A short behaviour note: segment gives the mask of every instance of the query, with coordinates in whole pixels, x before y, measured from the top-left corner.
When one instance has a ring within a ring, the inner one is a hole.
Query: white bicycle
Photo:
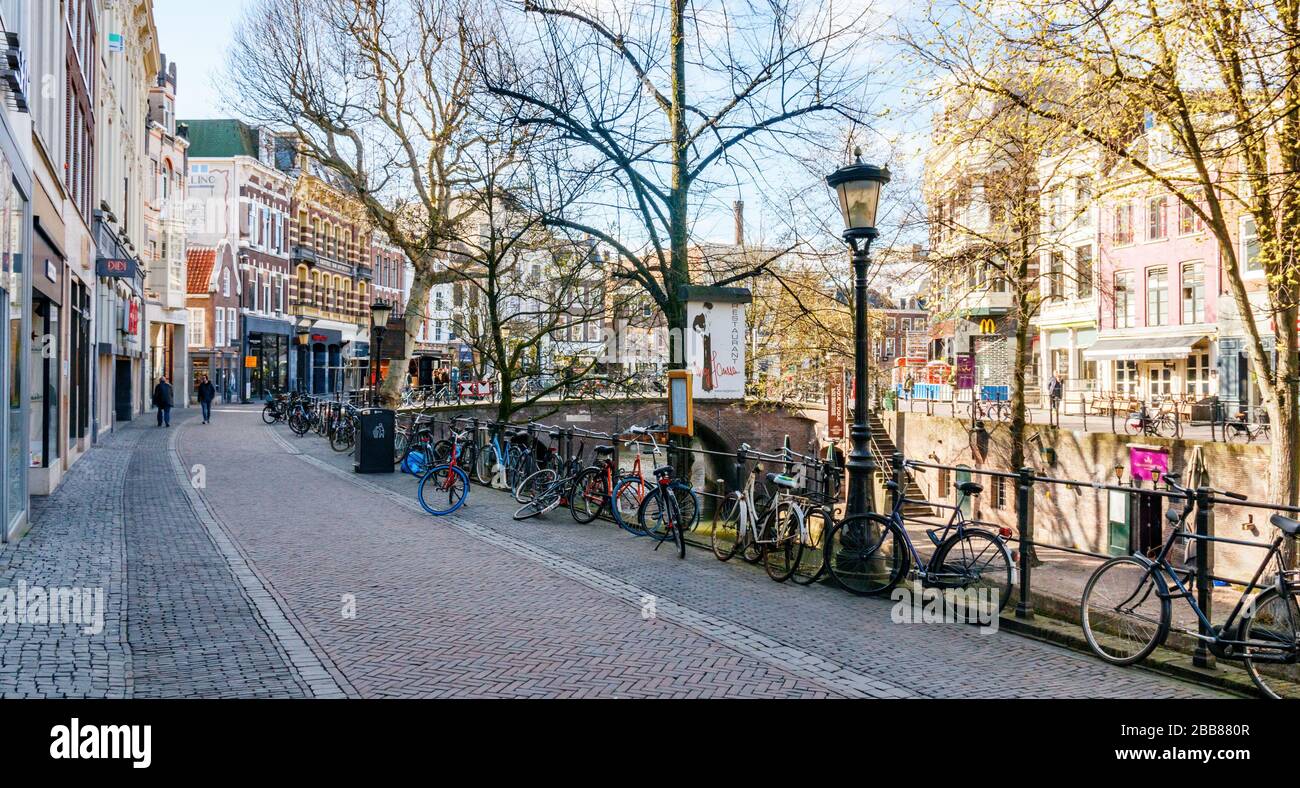
[[[755,493],[755,478],[763,469],[756,463],[739,492],[729,492],[714,520],[711,535],[711,548],[719,561],[726,561],[739,553],[752,564],[762,561],[769,576],[777,582],[783,582],[791,577],[799,567],[804,545],[812,541],[808,531],[806,513],[792,492],[800,485],[796,477],[772,473],[766,474],[766,480],[775,487],[775,494],[763,506]],[[750,457],[780,462],[785,458],[757,453],[743,443],[739,454],[742,459]]]

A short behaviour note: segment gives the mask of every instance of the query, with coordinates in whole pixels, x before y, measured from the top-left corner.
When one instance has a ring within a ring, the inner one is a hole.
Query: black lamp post
[[[868,358],[867,285],[870,243],[878,234],[876,227],[877,212],[881,188],[891,179],[888,168],[862,164],[860,149],[854,149],[855,162],[827,176],[827,184],[837,192],[845,227],[843,238],[851,248],[854,271],[855,358],[854,419],[850,432],[852,448],[847,461],[849,476],[847,516],[866,514],[873,509],[871,485],[876,468],[870,452]]]
[[[372,405],[381,404],[378,397],[379,373],[379,367],[382,351],[382,344],[386,326],[392,311],[392,304],[383,299],[378,299],[371,304],[372,328],[372,339],[370,355],[371,379],[371,399]]]

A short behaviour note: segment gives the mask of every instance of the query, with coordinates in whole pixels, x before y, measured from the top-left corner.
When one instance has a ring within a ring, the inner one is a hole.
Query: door
[[[1137,510],[1138,527],[1136,551],[1149,557],[1154,557],[1155,551],[1159,549],[1162,544],[1162,505],[1165,499],[1151,492],[1138,493]]]
[[[132,420],[132,378],[131,363],[129,359],[118,358],[115,363],[114,388],[114,396],[116,419],[124,422]]]

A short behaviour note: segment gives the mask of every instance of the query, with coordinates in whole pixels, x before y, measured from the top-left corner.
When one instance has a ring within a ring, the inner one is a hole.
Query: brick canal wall
[[[1212,486],[1245,494],[1253,501],[1267,501],[1268,447],[1262,444],[1243,445],[1083,432],[1030,425],[1027,436],[1040,435],[1040,440],[1027,446],[1027,463],[1041,476],[1115,484],[1115,465],[1122,464],[1126,484],[1129,478],[1130,448],[1136,446],[1168,452],[1170,469],[1185,471],[1193,446],[1201,446]],[[965,420],[900,412],[882,412],[882,418],[900,450],[910,458],[986,470],[1011,470],[1009,426],[990,422],[987,440],[972,440]],[[1039,484],[1035,486],[1035,517],[1036,540],[1099,553],[1109,552],[1111,497],[1106,490]],[[1212,525],[1214,535],[1268,544],[1277,534],[1268,523],[1269,511],[1222,505],[1215,507]],[[1015,526],[1016,522],[1014,480],[1003,480],[1001,491],[997,479],[973,475],[986,489],[973,504],[972,514],[979,519]],[[1265,552],[1259,549],[1216,544],[1214,571],[1219,576],[1249,580]],[[931,498],[952,500],[954,493],[949,475],[930,470],[915,477],[920,486]],[[1055,463],[1038,445],[1055,450]],[[1162,514],[1167,504],[1156,507]]]

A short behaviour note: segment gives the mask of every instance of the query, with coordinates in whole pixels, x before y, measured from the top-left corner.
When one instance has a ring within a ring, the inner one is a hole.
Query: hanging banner
[[[686,366],[692,373],[694,399],[745,399],[745,356],[748,331],[746,323],[746,305],[753,300],[749,290],[740,288],[685,287],[679,291],[687,307],[686,335],[681,343],[686,349]]]
[[[846,407],[845,390],[845,369],[841,367],[831,370],[827,386],[828,438],[833,440],[845,438]]]
[[[966,353],[956,353],[956,385],[958,390],[970,390],[974,388],[975,374],[974,354]]]

